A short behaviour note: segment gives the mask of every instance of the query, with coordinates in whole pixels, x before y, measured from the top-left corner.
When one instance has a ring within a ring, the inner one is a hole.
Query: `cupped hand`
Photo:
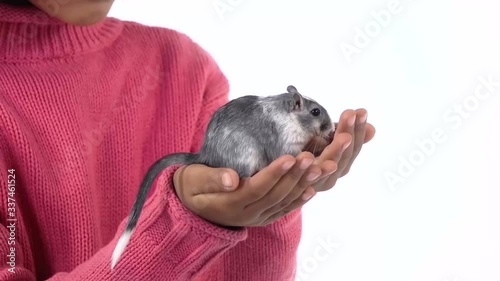
[[[367,118],[367,111],[364,109],[355,110],[347,110],[343,112],[337,125],[333,141],[329,144],[315,160],[312,167],[322,167],[321,174],[317,179],[308,186],[302,185],[295,187],[290,194],[278,204],[266,211],[267,214],[272,214],[269,219],[271,221],[303,205],[303,197],[307,194],[313,194],[331,189],[336,183],[339,178],[345,176],[349,171],[354,161],[359,154],[363,145],[373,139],[375,132],[374,126],[366,122]]]
[[[194,164],[180,167],[174,174],[174,184],[177,195],[183,204],[190,210],[206,220],[215,224],[227,227],[252,226],[261,226],[266,225],[284,216],[289,212],[301,207],[315,194],[314,190],[305,191],[307,187],[315,183],[324,171],[332,174],[337,166],[331,161],[324,161],[320,164],[314,164],[314,155],[308,152],[304,152],[294,158],[290,155],[282,156],[251,177],[240,179],[234,170],[227,168],[213,168],[199,164]],[[285,207],[283,200],[291,195],[296,197],[294,208],[288,208],[285,213],[281,210]]]
[[[364,109],[358,109],[356,110],[347,110],[343,112],[336,128],[334,139],[331,144],[326,147],[320,156],[316,158],[315,163],[319,165],[325,161],[333,161],[337,163],[337,170],[332,174],[319,180],[314,187],[316,191],[323,191],[331,189],[336,183],[338,179],[346,175],[350,170],[355,160],[359,154],[363,145],[372,140],[375,134],[375,127],[367,122],[367,111]]]

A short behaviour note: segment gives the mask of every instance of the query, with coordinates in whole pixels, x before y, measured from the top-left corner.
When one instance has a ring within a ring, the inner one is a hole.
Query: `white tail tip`
[[[112,255],[111,264],[111,270],[115,267],[124,251],[129,241],[132,234],[132,231],[126,230],[124,232],[119,239],[115,248]]]

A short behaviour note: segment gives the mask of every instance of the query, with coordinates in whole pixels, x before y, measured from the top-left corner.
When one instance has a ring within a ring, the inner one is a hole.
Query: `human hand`
[[[306,185],[298,185],[278,204],[266,211],[269,214],[274,214],[268,219],[272,221],[276,217],[282,216],[303,205],[303,198],[313,195],[317,192],[325,191],[330,189],[335,185],[338,178],[345,176],[349,171],[363,144],[369,142],[375,136],[375,130],[374,126],[366,122],[367,111],[363,109],[359,109],[355,111],[351,110],[344,111],[336,128],[335,135],[332,142],[326,146],[319,156],[314,160],[313,167],[322,167],[320,176],[308,186]],[[313,172],[308,170],[306,174]]]
[[[174,174],[174,184],[177,195],[183,204],[194,213],[212,223],[224,226],[261,226],[266,225],[280,218],[289,212],[301,207],[314,195],[314,190],[309,190],[309,194],[303,191],[315,181],[323,170],[332,173],[336,165],[330,161],[325,161],[318,165],[314,164],[314,156],[309,152],[304,152],[295,157],[286,155],[279,158],[252,177],[240,179],[234,170],[226,168],[212,168],[205,165],[195,164],[180,167]],[[281,211],[280,203],[291,193],[296,194],[299,189],[300,193],[293,208],[288,208],[286,213]]]
[[[325,148],[320,156],[316,158],[315,163],[319,165],[323,162],[332,160],[337,163],[337,170],[329,176],[322,179],[316,183],[314,187],[316,191],[325,191],[331,189],[336,183],[338,179],[346,175],[350,170],[355,160],[359,154],[363,145],[372,140],[375,134],[375,127],[367,122],[367,111],[364,109],[358,109],[356,110],[347,110],[342,113],[339,123],[337,125],[334,137],[332,143]]]

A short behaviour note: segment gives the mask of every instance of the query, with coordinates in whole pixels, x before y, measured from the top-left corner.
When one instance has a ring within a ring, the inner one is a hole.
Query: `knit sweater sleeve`
[[[110,258],[119,236],[123,232],[125,220],[120,226],[116,236],[110,243],[100,250],[91,258],[85,261],[69,272],[60,272],[47,279],[51,281],[64,280],[173,280],[185,281],[193,280],[194,276],[208,266],[217,258],[246,236],[244,231],[223,230],[205,221],[191,213],[180,203],[173,191],[171,181],[175,166],[166,170],[158,179],[158,185],[154,195],[147,203],[142,214],[143,219],[139,223],[126,251],[116,268],[112,272],[110,266]],[[29,248],[29,235],[37,235],[33,233],[27,233],[22,222],[22,211],[13,214],[18,220],[14,222],[7,221],[10,208],[15,206],[6,204],[8,193],[3,189],[1,208],[2,218],[0,228],[0,252],[2,263],[0,271],[0,281],[36,281],[33,265],[26,262],[32,254]],[[2,179],[7,179],[7,168],[2,164],[1,173]],[[14,189],[21,190],[22,186],[17,185]],[[9,227],[14,223],[15,227]]]
[[[110,257],[119,236],[123,232],[125,220],[121,224],[115,238],[107,245],[96,253],[93,257],[79,265],[70,272],[59,272],[48,280],[184,280],[192,280],[195,275],[209,265],[217,258],[246,236],[245,230],[239,231],[223,230],[205,221],[191,213],[180,203],[173,190],[171,179],[176,167],[170,167],[158,179],[156,192],[147,203],[143,211],[141,219],[124,255],[114,271],[110,271]],[[32,254],[29,247],[29,236],[37,233],[28,233],[24,226],[22,216],[23,210],[16,206],[16,191],[21,194],[23,187],[17,181],[10,190],[6,181],[2,180],[0,237],[0,258],[2,265],[0,272],[0,280],[7,281],[36,280],[33,265],[28,262]],[[2,160],[0,175],[2,179],[13,178],[8,176],[8,168]],[[10,216],[16,220],[9,220]],[[15,170],[14,175],[19,172]]]
[[[184,281],[193,280],[199,273],[205,271],[229,250],[247,237],[247,229],[237,230],[227,230],[214,225],[204,220],[185,208],[178,198],[173,187],[173,175],[178,166],[174,166],[167,169],[159,176],[153,193],[144,206],[140,219],[125,252],[112,272],[110,264],[111,256],[117,242],[125,227],[126,217],[121,223],[113,240],[100,249],[90,258],[69,271],[56,273],[49,280],[53,281],[64,280],[168,280]],[[7,281],[36,280],[36,267],[33,263],[33,254],[30,249],[31,238],[37,235],[35,231],[26,227],[22,217],[23,212],[32,211],[22,209],[25,202],[17,203],[14,215],[17,219],[15,228],[9,228],[9,204],[6,180],[8,176],[8,169],[17,166],[16,157],[12,156],[7,146],[3,144],[0,148],[0,180],[2,188],[0,198],[0,280]],[[208,75],[203,107],[198,114],[198,127],[199,133],[194,139],[194,147],[200,140],[198,136],[202,136],[212,114],[221,105],[227,101],[227,82],[221,74]],[[23,194],[23,183],[20,179],[15,186],[17,194]],[[16,168],[16,172],[22,179],[22,174],[30,171]],[[15,242],[8,240],[13,234]],[[8,257],[12,252],[15,257]],[[19,132],[9,132],[14,135]],[[11,267],[8,262],[12,260]]]

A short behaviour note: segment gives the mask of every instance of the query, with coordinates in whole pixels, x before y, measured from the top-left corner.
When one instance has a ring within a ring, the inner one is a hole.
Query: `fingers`
[[[286,155],[280,157],[250,178],[244,179],[242,181],[241,188],[239,188],[234,192],[236,196],[231,196],[233,202],[242,205],[247,206],[261,199],[268,194],[287,172],[295,166],[296,160],[292,155]]]
[[[338,163],[338,168],[336,174],[341,174],[345,168],[348,164],[353,153],[353,144],[356,140],[354,138],[354,134],[356,118],[356,112],[352,110],[346,110],[342,115],[336,133],[346,133],[350,135],[352,139],[351,143],[344,151],[341,158]]]
[[[317,157],[316,162],[319,163],[324,162],[322,161],[332,160],[337,163],[341,158],[345,149],[349,146],[352,140],[351,135],[344,133],[337,133],[332,143],[325,147],[321,155]]]
[[[321,155],[317,158],[317,162],[322,163],[322,166],[331,165],[335,167],[327,172],[325,171],[326,176],[322,178],[317,182],[314,185],[317,191],[324,191],[332,186],[327,187],[326,182],[334,177],[339,169],[339,165],[338,164],[343,157],[344,150],[350,145],[351,141],[351,135],[344,133],[337,134],[331,144],[326,147]],[[333,171],[333,173],[329,172]]]
[[[376,131],[375,127],[371,124],[367,123],[366,125],[366,129],[364,143],[366,143],[372,140],[375,135]]]
[[[280,212],[286,208],[290,206],[291,203],[297,200],[300,196],[305,196],[302,200],[308,201],[307,195],[309,195],[306,188],[316,184],[320,182],[336,171],[337,167],[336,162],[329,160],[327,160],[319,165],[312,165],[309,170],[306,171],[300,180],[289,194],[282,200],[271,208],[267,209],[262,215],[265,217],[269,217],[273,214]],[[320,176],[318,177],[314,176],[320,171]]]
[[[354,161],[359,154],[364,143],[366,129],[367,111],[364,109],[357,109],[356,112],[356,122],[354,128],[354,137],[353,135],[354,141],[352,147],[352,154],[340,176],[342,177],[348,173]]]
[[[301,207],[311,200],[316,194],[316,192],[314,188],[313,187],[309,187],[303,192],[302,196],[301,196],[292,202],[287,206],[281,210],[277,212],[270,214],[269,215],[267,219],[261,224],[263,225],[267,225],[286,215],[291,212]]]
[[[356,110],[356,121],[354,131],[354,135],[353,152],[350,163],[351,165],[354,160],[359,154],[364,143],[366,129],[367,111],[364,109],[360,109]]]
[[[312,181],[318,178],[322,173],[321,168],[317,166],[312,166],[314,159],[314,155],[309,152],[302,152],[296,157],[297,161],[293,168],[280,179],[269,193],[258,201],[245,207],[250,211],[261,210],[261,213],[265,213],[266,211],[276,209],[276,208],[281,209],[289,204],[279,207],[284,202],[292,200],[283,200],[294,192],[301,194],[307,185],[297,183],[304,180],[306,177],[308,181]],[[306,172],[308,173],[304,176]]]
[[[344,111],[336,128],[335,136],[333,144],[335,141],[345,137],[351,140],[346,149],[337,152],[333,159],[338,163],[337,171],[329,177],[319,182],[315,186],[318,191],[328,190],[335,185],[337,180],[348,172],[356,157],[358,155],[365,140],[366,122],[367,111],[364,109],[359,109],[355,111],[351,110]],[[325,158],[330,157],[334,154],[326,153]],[[373,131],[372,138],[374,133],[374,129],[372,125],[371,128]],[[361,118],[356,118],[358,114]],[[358,126],[357,123],[361,123]]]

